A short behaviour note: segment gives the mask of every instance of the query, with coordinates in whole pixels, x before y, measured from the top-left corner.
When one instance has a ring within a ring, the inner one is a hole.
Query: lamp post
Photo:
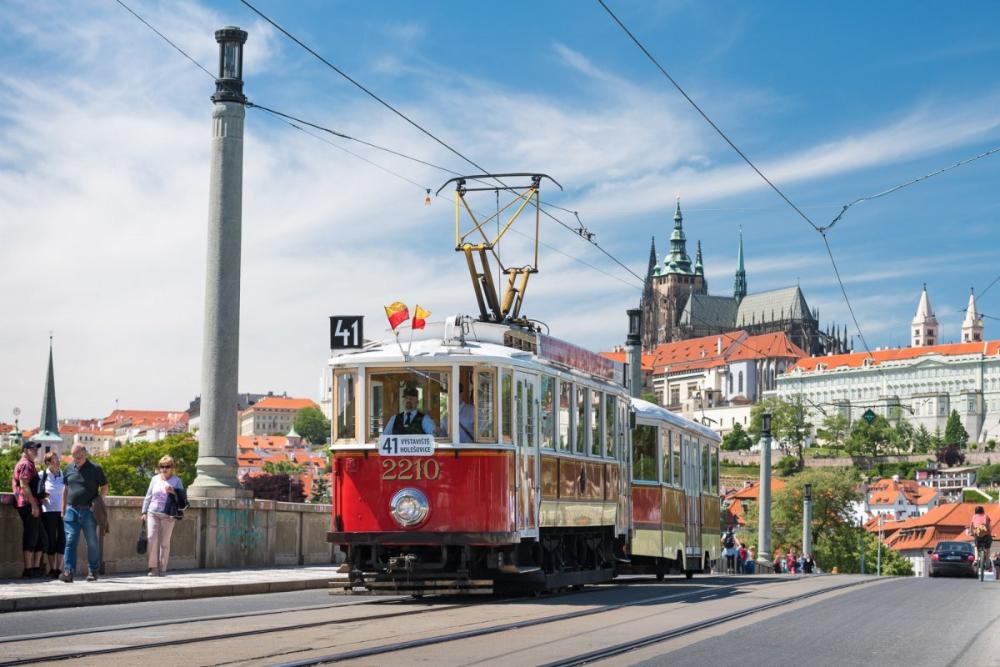
[[[218,74],[212,114],[213,128],[210,178],[202,374],[201,424],[196,476],[189,493],[192,497],[223,498],[243,497],[249,494],[240,490],[237,476],[235,411],[238,403],[238,382],[243,150],[243,141],[246,98],[243,94],[243,49],[248,33],[236,27],[228,26],[214,32],[219,48]]]
[[[862,512],[860,523],[861,530],[859,534],[860,542],[860,574],[865,575],[865,533],[864,524],[867,518],[868,510],[868,485],[866,479],[862,484],[861,488],[863,497]]]
[[[626,356],[629,368],[629,376],[628,381],[630,395],[635,398],[640,398],[642,393],[641,342],[641,309],[628,309],[627,313],[629,320],[629,331],[626,340]]]
[[[771,486],[770,482],[771,472],[771,413],[766,411],[761,414],[761,451],[759,501],[758,562],[766,573],[771,564]]]
[[[804,484],[803,511],[803,525],[802,548],[802,553],[804,556],[812,554],[812,537],[811,533],[812,511],[812,484]]]

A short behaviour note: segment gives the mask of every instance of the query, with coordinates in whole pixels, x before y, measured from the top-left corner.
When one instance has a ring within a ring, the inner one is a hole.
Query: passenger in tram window
[[[470,384],[467,380],[460,383],[459,399],[460,403],[459,412],[459,434],[461,443],[471,443],[475,441],[474,430],[474,418],[475,414]]]
[[[434,436],[436,429],[435,421],[418,409],[419,395],[416,388],[409,386],[403,390],[404,410],[390,418],[385,427],[383,434],[417,434],[422,433]]]

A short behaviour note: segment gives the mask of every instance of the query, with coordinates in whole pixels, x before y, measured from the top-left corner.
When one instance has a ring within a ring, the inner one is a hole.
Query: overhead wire
[[[415,181],[408,177],[305,129],[303,125],[345,140],[352,141],[395,156],[457,176],[462,174],[453,170],[375,143],[349,135],[288,113],[277,110],[249,100],[244,96],[244,106],[266,112],[293,128],[336,149],[346,153],[386,173],[425,191],[432,189]],[[114,1],[213,80],[217,80],[215,75],[139,14],[121,0]],[[548,249],[630,287],[634,287],[631,283],[580,258],[539,240],[540,244]],[[642,279],[593,241],[592,237],[587,240],[638,279]],[[542,200],[541,205],[568,211],[570,210]],[[552,218],[571,231],[578,232],[558,219]],[[526,238],[532,238],[513,228],[511,231]],[[447,197],[437,196],[443,200],[450,201]],[[479,169],[485,171],[482,167],[471,163]]]

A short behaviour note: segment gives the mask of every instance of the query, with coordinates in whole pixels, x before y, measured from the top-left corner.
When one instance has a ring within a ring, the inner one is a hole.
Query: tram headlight
[[[395,521],[404,528],[416,526],[425,520],[429,513],[429,504],[425,495],[419,490],[412,488],[405,488],[395,493],[390,502],[390,512]]]

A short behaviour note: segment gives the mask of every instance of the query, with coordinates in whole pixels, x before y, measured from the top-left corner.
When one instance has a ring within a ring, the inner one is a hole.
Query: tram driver
[[[422,412],[418,409],[419,395],[416,387],[408,386],[403,389],[403,404],[404,410],[388,420],[384,429],[383,434],[417,434],[422,433],[434,436],[436,429],[436,425],[433,419]]]

